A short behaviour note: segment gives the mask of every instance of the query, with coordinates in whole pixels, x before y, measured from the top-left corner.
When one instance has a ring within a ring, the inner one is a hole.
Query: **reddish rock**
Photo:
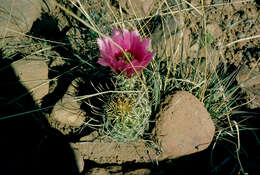
[[[162,150],[162,154],[160,155],[159,160],[167,159],[171,159],[198,152],[203,150],[207,148],[211,142],[213,138],[215,131],[215,127],[213,122],[209,114],[202,103],[194,96],[187,92],[183,91],[179,91],[173,95],[168,97],[162,105],[162,107],[156,123],[156,126],[153,132],[155,134],[157,141],[160,146]]]

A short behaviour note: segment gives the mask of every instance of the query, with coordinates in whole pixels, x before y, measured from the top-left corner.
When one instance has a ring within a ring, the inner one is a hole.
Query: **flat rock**
[[[141,168],[143,169],[138,169],[124,173],[124,175],[148,175],[152,174],[150,169],[146,168]]]
[[[24,33],[28,32],[31,28],[33,23],[36,19],[40,17],[41,13],[41,0],[0,0],[0,37],[16,36],[19,35],[19,32]]]
[[[110,174],[117,175],[121,175],[123,174],[122,167],[120,166],[113,165],[111,166],[107,166],[103,168],[101,167],[96,167],[92,168],[89,170],[87,172],[88,175],[112,175]]]
[[[94,141],[74,143],[71,144],[71,147],[79,151],[84,158],[84,160],[90,160],[95,161],[95,162],[100,164],[111,163],[121,164],[125,162],[134,162],[139,163],[150,162],[157,159],[157,155],[156,151],[152,148],[147,146],[145,141],[142,140],[133,142],[125,143],[120,143],[105,141],[104,140],[100,141],[96,140],[97,141]]]
[[[203,150],[207,148],[210,144],[213,138],[215,131],[215,127],[213,122],[209,114],[202,103],[194,96],[188,92],[182,91],[178,91],[173,95],[168,97],[165,101],[161,106],[161,110],[158,116],[157,120],[156,125],[153,131],[157,140],[159,146],[161,147],[162,153],[159,158],[159,160],[167,159],[171,159],[198,152]]]
[[[32,96],[34,98],[35,102],[39,104],[41,99],[46,95],[48,94],[49,88],[48,71],[48,67],[44,60],[40,57],[40,58],[36,56],[32,56],[26,59],[22,59],[12,63],[11,66],[13,67],[14,71],[19,78],[21,83],[26,87]]]

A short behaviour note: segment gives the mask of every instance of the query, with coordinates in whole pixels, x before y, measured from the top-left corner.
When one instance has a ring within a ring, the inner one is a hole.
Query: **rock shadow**
[[[21,84],[13,69],[10,65],[11,61],[2,58],[2,52],[0,51],[0,110],[0,141],[1,139],[0,149],[1,160],[0,167],[0,174],[37,174],[41,175],[52,174],[68,174],[75,175],[79,173],[74,153],[66,139],[56,130],[50,128],[38,105],[36,104],[26,88]],[[22,94],[28,94],[19,98]]]

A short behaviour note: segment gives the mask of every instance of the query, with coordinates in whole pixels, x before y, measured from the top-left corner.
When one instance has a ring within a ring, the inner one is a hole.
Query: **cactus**
[[[149,126],[149,118],[151,114],[151,105],[149,104],[149,100],[145,95],[144,91],[140,90],[140,85],[136,79],[136,77],[130,78],[125,78],[119,75],[117,78],[116,84],[119,88],[122,93],[113,94],[108,102],[105,107],[105,113],[104,117],[105,123],[104,128],[105,134],[115,141],[120,142],[127,142],[139,139],[144,135]],[[138,91],[134,92],[128,92],[133,91],[138,88]]]

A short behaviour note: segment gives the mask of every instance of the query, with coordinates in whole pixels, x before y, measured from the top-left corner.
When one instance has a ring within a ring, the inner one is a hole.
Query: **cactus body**
[[[139,139],[144,135],[149,126],[149,118],[151,114],[151,107],[149,101],[145,95],[144,91],[140,90],[140,86],[138,82],[135,78],[130,78],[118,77],[117,79],[116,86],[124,93],[114,94],[111,97],[111,98],[105,107],[105,114],[104,119],[105,121],[104,130],[109,137],[114,140],[118,142],[127,142]],[[136,92],[126,92],[129,91],[133,91],[136,90]]]

